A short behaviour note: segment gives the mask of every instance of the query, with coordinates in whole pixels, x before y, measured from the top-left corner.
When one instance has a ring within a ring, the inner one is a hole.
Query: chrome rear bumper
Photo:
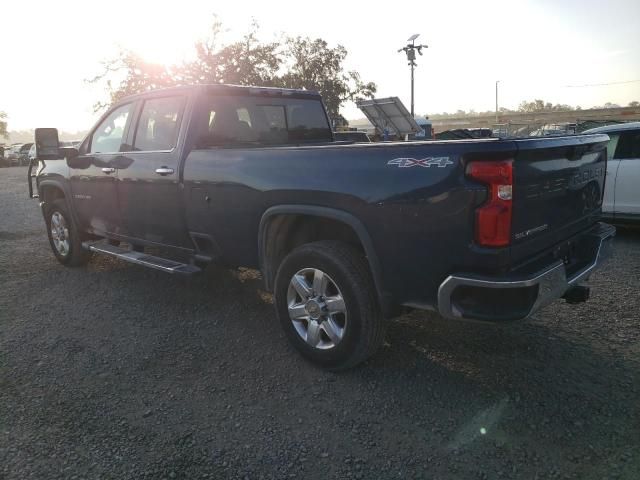
[[[517,274],[500,277],[488,277],[469,274],[456,274],[448,276],[441,284],[438,291],[438,309],[441,315],[448,318],[463,318],[489,320],[486,313],[479,314],[468,307],[469,303],[482,304],[485,289],[500,289],[504,299],[518,292],[523,294],[525,289],[531,294],[523,295],[528,299],[511,312],[502,310],[500,320],[516,320],[523,319],[565,294],[569,288],[582,282],[610,256],[615,228],[609,225],[601,223],[595,228],[581,236],[579,240],[587,258],[581,259],[584,266],[573,272],[569,272],[564,260],[558,260],[535,274]],[[476,295],[477,299],[467,303],[467,308],[456,302],[456,290],[463,286],[467,295]],[[492,305],[494,310],[501,305]]]

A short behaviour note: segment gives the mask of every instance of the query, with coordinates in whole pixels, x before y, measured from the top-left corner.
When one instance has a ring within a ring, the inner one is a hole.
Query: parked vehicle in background
[[[36,146],[34,142],[29,150],[28,154],[28,158],[29,164],[36,160]]]
[[[421,131],[417,133],[408,135],[408,140],[429,140],[434,139],[434,134],[432,125],[432,121],[425,117],[415,116],[415,120],[421,129]]]
[[[531,132],[529,136],[534,137],[554,136],[575,135],[577,132],[577,125],[574,123],[561,123],[557,124],[547,124]]]
[[[29,164],[29,159],[28,155],[31,148],[34,144],[32,143],[26,143],[21,146],[19,151],[18,154],[18,161],[19,165],[24,166]]]
[[[260,269],[267,290],[273,292],[277,318],[290,341],[306,358],[332,369],[351,367],[371,356],[384,340],[385,319],[399,314],[405,307],[438,310],[444,317],[504,322],[523,319],[560,297],[572,303],[587,301],[589,289],[581,285],[605,258],[616,229],[600,222],[608,137],[601,135],[513,140],[493,139],[337,144],[320,96],[310,91],[216,85],[203,85],[160,90],[123,98],[104,114],[78,149],[60,149],[56,129],[36,129],[39,165],[36,184],[52,251],[59,262],[72,267],[84,264],[94,252],[171,273],[192,275],[211,263]],[[174,253],[158,257],[143,251],[147,247]]]
[[[13,144],[7,153],[5,150],[5,162],[4,162],[6,166],[15,166],[28,165],[29,160],[28,157],[29,151],[33,144],[34,143],[27,143],[23,144]]]
[[[347,141],[357,143],[370,143],[371,141],[370,137],[368,136],[366,132],[358,131],[338,131],[334,133],[334,141]]]
[[[474,139],[487,138],[491,137],[493,133],[491,129],[485,128],[469,128],[467,129],[454,129],[448,130],[435,134],[435,138],[438,140],[453,140]]]
[[[608,159],[606,181],[602,211],[605,216],[615,222],[621,223],[630,222],[640,222],[640,122],[631,122],[624,124],[618,124],[595,128],[585,131],[584,134],[607,134],[610,138],[607,149]]]
[[[23,144],[19,143],[11,145],[9,149],[5,152],[6,164],[8,166],[14,166],[19,165],[20,161],[20,150]]]

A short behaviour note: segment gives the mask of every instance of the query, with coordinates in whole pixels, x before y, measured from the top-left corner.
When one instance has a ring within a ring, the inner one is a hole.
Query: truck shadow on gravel
[[[174,283],[172,279],[153,272],[139,271],[134,274],[157,276],[164,287],[176,292],[165,297],[184,313],[175,326],[170,323],[176,320],[168,317],[164,327],[176,333],[176,327],[190,325],[186,315],[193,311],[196,318],[209,317],[214,323],[201,333],[216,334],[214,330],[225,330],[226,341],[234,345],[224,351],[226,358],[213,350],[204,353],[213,354],[223,363],[236,361],[239,357],[270,356],[275,364],[286,363],[295,365],[295,369],[317,378],[335,378],[347,382],[376,381],[380,400],[389,394],[380,388],[417,390],[408,399],[412,410],[424,401],[424,392],[440,389],[442,395],[456,394],[464,405],[468,399],[466,394],[493,397],[501,401],[506,398],[512,406],[519,404],[526,413],[536,409],[531,421],[523,423],[535,426],[533,430],[564,431],[563,435],[579,434],[591,425],[595,427],[599,418],[606,427],[611,409],[632,405],[638,382],[637,365],[591,345],[592,338],[564,336],[559,322],[584,321],[579,316],[557,320],[551,315],[556,304],[527,322],[499,325],[449,321],[433,313],[415,312],[390,322],[386,342],[380,352],[361,368],[337,374],[325,372],[299,358],[282,334],[270,304],[265,303],[260,282],[225,270],[212,268],[196,280]],[[622,416],[619,428],[629,420]],[[171,341],[179,340],[179,333]]]
[[[337,374],[323,371],[301,359],[287,342],[256,279],[212,267],[201,276],[188,280],[98,257],[84,269],[57,268],[45,274],[56,280],[29,310],[34,318],[7,336],[8,365],[14,365],[5,392],[28,394],[37,382],[47,391],[47,402],[24,406],[38,430],[43,424],[57,433],[59,448],[70,450],[113,473],[111,464],[90,449],[112,441],[126,449],[127,470],[162,476],[173,472],[186,478],[205,472],[228,477],[268,473],[309,478],[342,478],[360,473],[366,478],[397,477],[397,473],[486,478],[492,472],[510,472],[507,476],[529,478],[569,472],[579,478],[597,478],[617,472],[623,479],[640,470],[638,450],[638,358],[625,358],[591,336],[592,320],[577,332],[561,328],[563,324],[584,321],[578,316],[557,320],[555,304],[528,322],[499,326],[447,321],[432,313],[416,312],[390,322],[386,342],[378,354],[359,368]],[[47,314],[47,300],[54,302],[64,321]],[[28,306],[26,299],[17,299],[16,312]],[[77,439],[81,431],[86,446],[78,452]],[[71,302],[62,301],[73,291]],[[24,388],[13,382],[28,382]]]

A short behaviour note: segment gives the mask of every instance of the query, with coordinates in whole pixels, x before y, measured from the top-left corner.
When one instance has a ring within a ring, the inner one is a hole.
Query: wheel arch
[[[302,219],[307,222],[311,219],[318,221],[326,220],[340,224],[349,230],[357,241],[366,258],[374,283],[378,299],[383,311],[387,312],[389,306],[384,293],[380,263],[371,238],[366,228],[361,221],[352,214],[342,210],[327,207],[291,204],[293,205],[280,205],[271,207],[264,212],[260,222],[258,244],[259,263],[267,290],[272,291],[278,266],[288,251],[285,249],[284,253],[273,255],[273,249],[283,237],[279,237],[280,232],[288,232],[289,228],[283,228],[283,222],[289,221],[291,222]],[[344,235],[351,235],[345,230]],[[320,240],[325,238],[318,238],[314,240]]]
[[[67,189],[59,182],[52,180],[43,180],[38,183],[38,191],[41,204],[45,203],[49,203],[57,199],[62,198],[67,199],[68,195]]]
[[[70,192],[67,185],[62,182],[50,179],[45,179],[38,182],[38,192],[40,200],[40,205],[43,212],[44,213],[46,206],[58,199],[64,199],[66,203],[70,213],[77,225],[77,219]]]

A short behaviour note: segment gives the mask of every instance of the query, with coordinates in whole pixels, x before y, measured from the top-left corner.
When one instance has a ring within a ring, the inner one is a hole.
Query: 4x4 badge
[[[428,168],[433,166],[437,166],[439,168],[444,168],[451,164],[455,163],[451,161],[450,162],[449,157],[429,157],[422,159],[408,158],[402,157],[404,158],[398,158],[388,161],[386,165],[396,165],[400,168],[407,168],[416,166]]]

